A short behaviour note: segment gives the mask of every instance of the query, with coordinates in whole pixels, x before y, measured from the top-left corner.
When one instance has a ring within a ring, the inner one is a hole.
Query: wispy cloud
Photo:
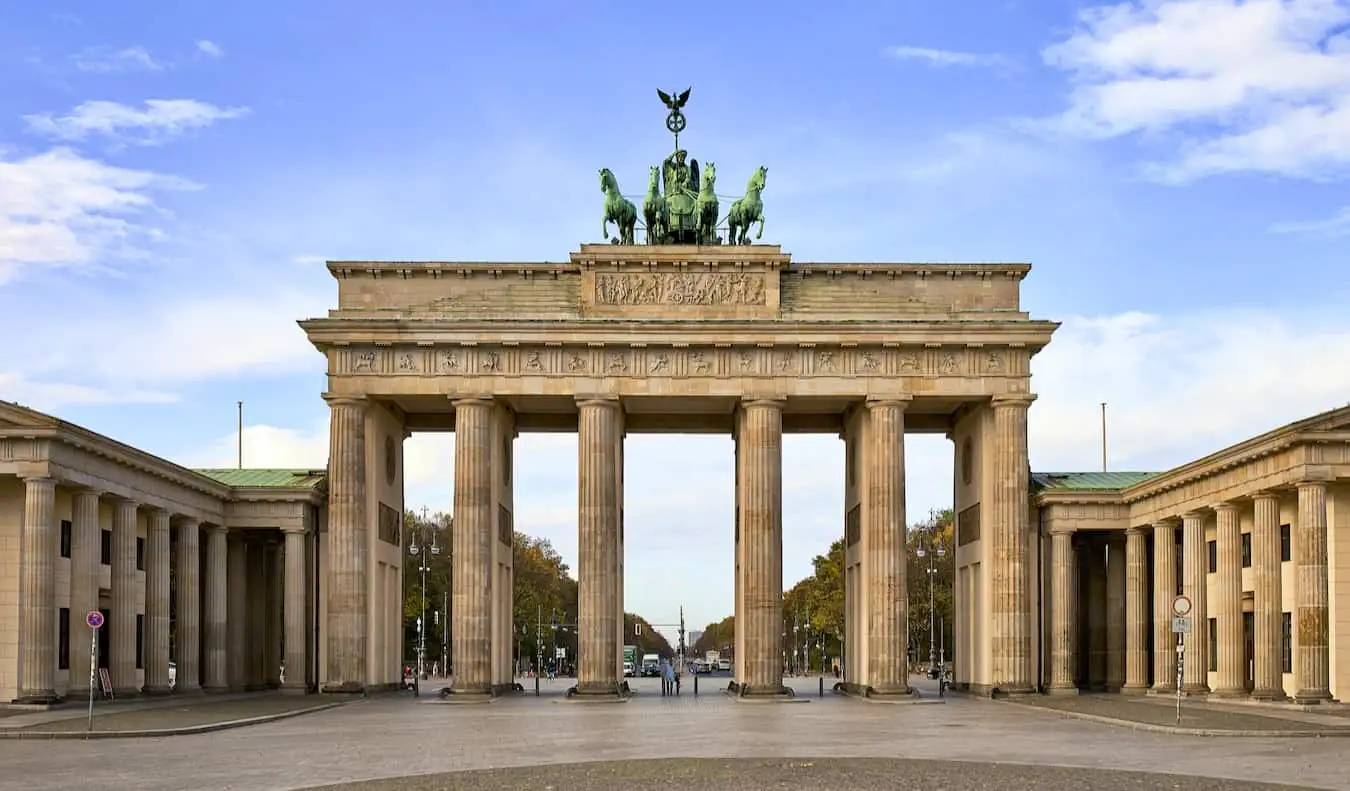
[[[145,47],[133,46],[120,49],[109,47],[94,47],[83,50],[71,57],[71,61],[77,70],[88,73],[109,73],[147,71],[163,71],[167,65],[156,60]]]
[[[1350,236],[1350,206],[1341,209],[1332,216],[1324,219],[1307,221],[1289,221],[1277,223],[1271,226],[1269,230],[1274,233],[1334,237]]]
[[[217,44],[207,39],[202,39],[195,42],[197,51],[209,57],[216,58],[224,57],[224,49]]]
[[[208,103],[187,99],[163,100],[146,100],[144,109],[109,101],[90,101],[80,104],[67,115],[58,117],[47,114],[24,115],[24,119],[32,131],[68,141],[83,140],[93,135],[102,135],[119,141],[141,145],[156,145],[191,130],[209,126],[217,121],[242,117],[249,112],[248,108],[222,108]]]
[[[1350,170],[1350,31],[1350,4],[1339,0],[1155,0],[1090,7],[1080,12],[1077,26],[1068,38],[1042,52],[1047,64],[1067,71],[1075,84],[1067,111],[1042,123],[1043,129],[1085,137],[1106,139],[1137,133],[1171,132],[1165,144],[1176,155],[1150,165],[1146,174],[1163,183],[1186,183],[1209,175],[1240,171],[1272,173],[1319,180]]]
[[[934,67],[976,67],[1005,68],[1013,65],[1014,61],[1001,54],[993,53],[976,53],[910,46],[892,46],[883,51],[889,57],[900,60],[917,60]]]

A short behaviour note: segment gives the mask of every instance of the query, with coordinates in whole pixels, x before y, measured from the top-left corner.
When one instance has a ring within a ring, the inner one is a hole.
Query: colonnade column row
[[[1192,633],[1185,638],[1185,651],[1183,671],[1183,692],[1195,694],[1203,694],[1209,691],[1207,678],[1208,666],[1208,637],[1207,576],[1208,560],[1202,513],[1193,511],[1183,514],[1183,592],[1191,601]]]
[[[138,584],[137,571],[137,521],[138,505],[133,501],[118,498],[114,502],[112,535],[111,592],[112,606],[108,624],[110,648],[109,666],[111,683],[115,697],[134,696],[139,690],[136,671],[137,615],[135,604]]]
[[[1147,548],[1147,532],[1145,528],[1135,527],[1126,530],[1125,564],[1126,582],[1126,635],[1124,692],[1138,694],[1146,692],[1148,688],[1149,660],[1148,642],[1151,623],[1149,608],[1149,582]]]
[[[19,615],[20,621],[20,670],[18,703],[50,703],[58,700],[55,690],[57,631],[57,620],[55,604],[55,570],[59,536],[55,515],[55,480],[45,477],[25,478],[25,508],[21,542]]]
[[[453,635],[451,660],[454,673],[451,689],[453,694],[489,695],[492,690],[492,542],[496,540],[493,531],[493,507],[491,427],[493,403],[489,398],[455,399],[455,435],[451,631]]]
[[[993,567],[994,587],[991,605],[993,630],[992,637],[994,684],[998,691],[1007,694],[1026,694],[1034,691],[1029,566],[1028,503],[1029,466],[1027,446],[1027,410],[1036,397],[1030,394],[1007,394],[993,397],[995,433],[994,452]]]
[[[619,601],[617,555],[619,548],[619,493],[618,470],[621,403],[616,397],[579,398],[578,459],[578,519],[579,541],[578,588],[578,681],[575,690],[578,695],[618,696],[620,677],[614,659],[616,647],[621,639],[622,621],[616,607]]]
[[[229,638],[227,615],[228,601],[227,531],[223,526],[213,525],[206,527],[205,610],[203,686],[209,691],[222,692],[230,687],[229,664],[227,649]]]
[[[326,396],[330,409],[329,503],[327,548],[328,562],[327,624],[328,630],[326,692],[359,692],[365,690],[367,679],[367,576],[369,571],[366,495],[365,422],[368,405],[364,398]]]
[[[70,670],[67,697],[87,698],[91,680],[97,690],[97,679],[90,679],[91,630],[86,626],[85,614],[99,609],[101,533],[99,523],[100,492],[88,489],[74,491],[72,498],[72,524],[70,574],[70,616],[69,620]]]
[[[1213,609],[1216,621],[1217,671],[1216,684],[1213,691],[1216,697],[1245,697],[1245,646],[1243,638],[1241,542],[1241,534],[1237,506],[1232,503],[1219,503],[1213,507],[1217,517],[1216,540],[1216,589],[1217,597]]]
[[[1284,699],[1282,651],[1282,581],[1278,494],[1264,493],[1254,497],[1254,520],[1252,540],[1252,561],[1254,581],[1253,615],[1254,637],[1254,688],[1251,696],[1255,699],[1270,700]]]
[[[770,399],[745,399],[737,414],[738,478],[736,490],[740,514],[742,623],[737,621],[737,631],[745,630],[743,676],[737,679],[741,696],[785,695],[782,679],[782,415],[783,401]]]
[[[867,401],[868,419],[866,440],[867,490],[863,495],[866,506],[866,560],[869,570],[868,680],[873,695],[908,695],[908,617],[904,447],[905,413],[910,398]],[[778,577],[781,584],[781,498],[777,525]],[[781,418],[779,424],[779,453],[776,459],[781,471]]]
[[[1073,545],[1073,532],[1062,529],[1051,529],[1051,660],[1049,694],[1077,694],[1075,671],[1078,653],[1078,588],[1077,557]]]
[[[1298,484],[1298,531],[1294,542],[1297,552],[1294,623],[1296,632],[1294,666],[1296,689],[1294,700],[1302,704],[1330,700],[1329,677],[1328,545],[1325,482],[1305,482]]]
[[[1175,692],[1176,656],[1176,639],[1171,630],[1172,603],[1177,591],[1175,522],[1162,521],[1153,524],[1154,550],[1153,582],[1154,620],[1153,670],[1154,678],[1153,691],[1160,693]]]
[[[285,529],[284,534],[284,605],[283,609],[284,625],[284,663],[287,671],[283,680],[283,688],[289,691],[303,691],[308,688],[307,619],[306,595],[307,591],[307,533],[302,529]]]

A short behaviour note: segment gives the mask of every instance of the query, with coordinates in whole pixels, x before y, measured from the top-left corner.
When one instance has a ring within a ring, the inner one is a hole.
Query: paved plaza
[[[833,695],[815,699],[816,679],[794,680],[806,703],[738,703],[702,684],[700,696],[661,697],[655,680],[637,680],[638,694],[625,704],[565,703],[561,695],[572,679],[542,683],[543,695],[506,698],[488,705],[436,704],[424,685],[422,703],[406,695],[387,695],[296,718],[200,736],[104,741],[0,741],[0,787],[37,791],[75,788],[202,789],[293,789],[450,772],[664,758],[821,760],[859,758],[904,759],[904,784],[867,785],[867,778],[886,774],[885,764],[862,762],[830,788],[983,787],[1096,788],[1174,787],[1174,781],[1103,776],[1097,771],[1028,773],[1017,766],[1154,772],[1328,789],[1350,788],[1350,740],[1342,738],[1230,738],[1169,735],[1067,718],[1060,713],[977,698],[953,697],[932,705],[870,703]],[[613,769],[611,787],[593,779],[596,767],[537,769],[514,775],[466,775],[463,782],[428,777],[414,782],[367,786],[385,789],[450,788],[642,788],[623,779],[651,773],[630,767]],[[681,762],[682,771],[703,773],[689,779],[689,787],[750,788],[774,775],[732,774],[719,786],[715,774],[728,763]],[[786,789],[794,776],[821,779],[815,766],[791,768],[779,761]],[[1217,788],[1187,780],[1183,788]]]

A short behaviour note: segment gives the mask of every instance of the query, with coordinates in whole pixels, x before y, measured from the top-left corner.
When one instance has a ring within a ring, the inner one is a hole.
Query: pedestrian
[[[663,695],[674,695],[674,690],[675,673],[673,663],[666,661],[663,664]]]

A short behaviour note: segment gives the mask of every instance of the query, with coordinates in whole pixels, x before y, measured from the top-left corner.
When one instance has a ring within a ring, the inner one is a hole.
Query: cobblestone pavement
[[[322,707],[333,702],[322,697],[312,696],[284,696],[277,695],[241,700],[212,701],[206,698],[198,698],[170,706],[130,711],[95,711],[94,729],[101,732],[183,728],[300,711]],[[25,732],[55,732],[84,731],[87,726],[86,714],[71,710],[69,718],[23,726],[14,730]]]
[[[442,705],[426,694],[418,704],[408,695],[390,695],[300,717],[202,736],[103,741],[0,741],[0,789],[36,791],[77,788],[198,789],[205,791],[306,788],[338,783],[469,770],[656,758],[894,758],[1146,771],[1333,789],[1350,788],[1350,742],[1334,738],[1214,738],[1166,735],[1065,718],[1059,713],[977,699],[949,698],[937,705],[873,704],[831,695],[795,704],[746,705],[717,693],[663,698],[655,681],[636,684],[640,693],[624,704],[567,704],[561,699],[570,679],[542,684],[543,697],[529,695],[481,705]],[[1065,781],[1060,787],[1107,788],[1093,780]],[[992,780],[985,788],[1036,787]],[[798,681],[804,694],[817,688],[812,679]],[[526,774],[520,787],[542,789]],[[831,781],[820,788],[845,788]]]
[[[1251,707],[1223,706],[1183,700],[1180,727],[1205,730],[1310,732],[1350,734],[1350,722],[1341,716],[1272,709],[1265,711]],[[1174,699],[1104,695],[1039,696],[1022,699],[1020,703],[1050,710],[1081,713],[1127,720],[1144,724],[1172,727],[1178,726]]]
[[[1034,767],[1000,764],[867,758],[802,760],[782,759],[683,759],[643,760],[472,771],[328,786],[314,791],[543,791],[641,791],[678,788],[684,791],[761,791],[768,788],[784,791],[889,791],[893,789],[939,789],[959,791],[1091,789],[1095,791],[1140,791],[1164,788],[1184,788],[1188,791],[1288,791],[1292,786],[1156,774],[1050,767]]]

